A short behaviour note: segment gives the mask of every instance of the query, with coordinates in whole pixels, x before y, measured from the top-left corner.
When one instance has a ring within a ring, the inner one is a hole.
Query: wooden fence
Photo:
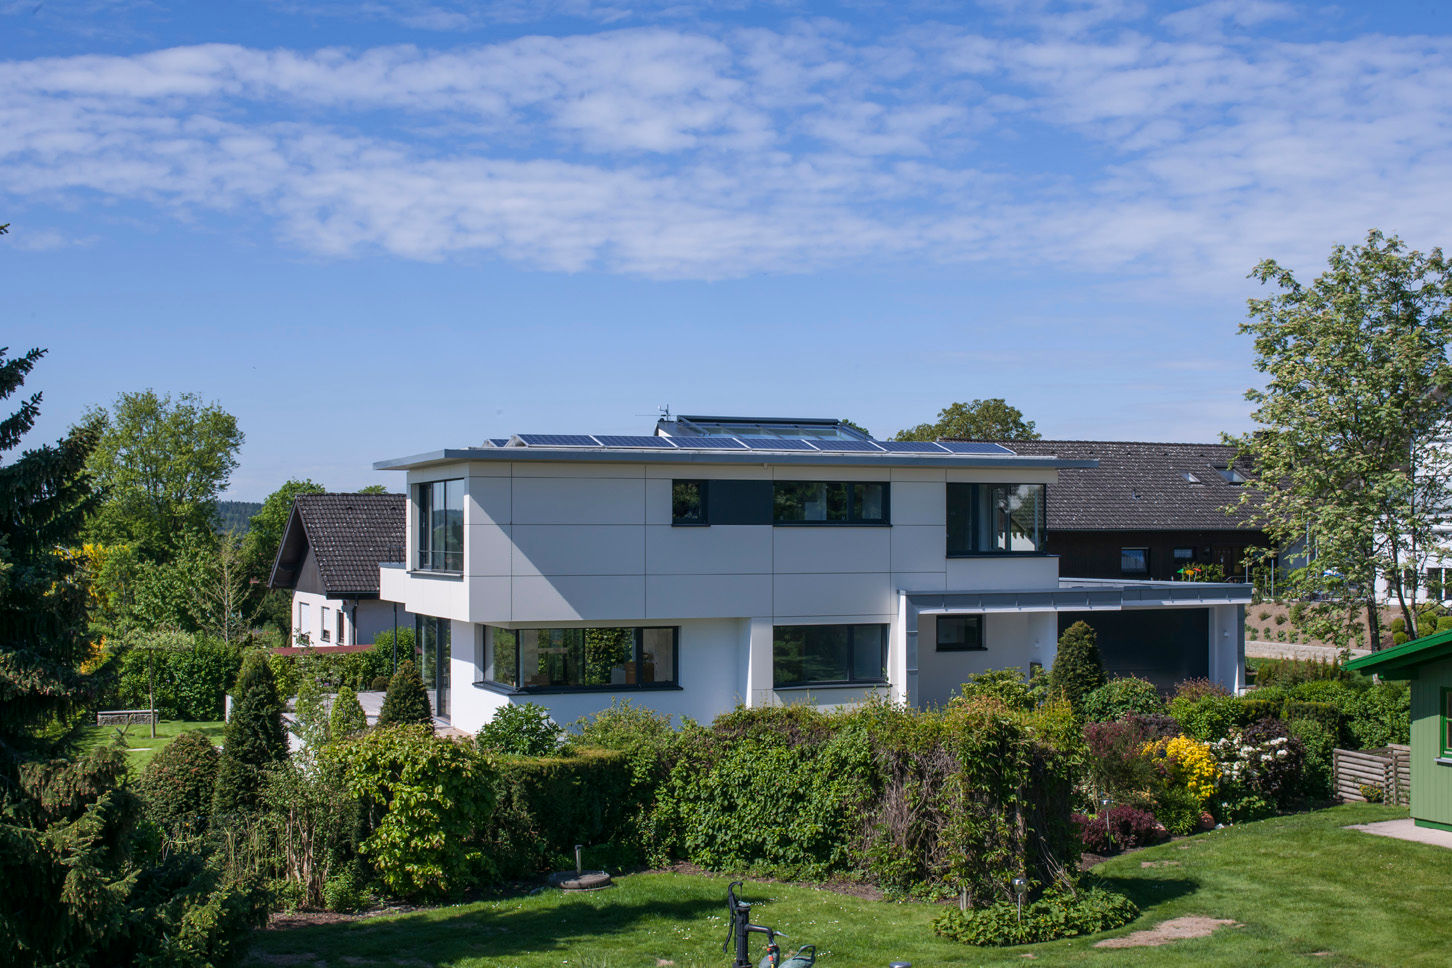
[[[1410,746],[1392,745],[1386,747],[1356,751],[1337,749],[1333,751],[1334,794],[1338,800],[1366,802],[1368,798],[1363,792],[1362,787],[1381,791],[1382,803],[1408,805],[1410,793]]]

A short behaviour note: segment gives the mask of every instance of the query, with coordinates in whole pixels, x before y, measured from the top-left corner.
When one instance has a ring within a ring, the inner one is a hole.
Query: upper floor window
[[[483,626],[476,663],[484,680],[524,690],[611,690],[671,686],[677,683],[678,628],[672,627],[616,627],[533,629],[509,629]]]
[[[676,525],[704,525],[709,523],[706,502],[707,482],[700,480],[674,480],[672,484],[672,523]]]
[[[1149,573],[1149,549],[1145,547],[1122,547],[1121,552],[1121,573],[1126,576],[1143,576]]]
[[[883,482],[806,482],[778,481],[773,484],[773,524],[812,524],[877,525],[889,523],[889,485]]]
[[[463,572],[463,506],[464,482],[460,479],[421,483],[414,488],[418,513],[417,520],[417,552],[416,567],[421,570]]]
[[[886,678],[887,624],[863,624],[859,625],[827,625],[775,626],[773,649],[773,684],[778,687],[823,684],[882,683]]]
[[[1045,484],[976,484],[948,483],[947,488],[947,552],[948,556],[986,554],[1043,553],[1046,549],[1046,525]]]
[[[326,642],[330,641],[330,609],[326,607],[320,607],[320,637],[321,641]]]

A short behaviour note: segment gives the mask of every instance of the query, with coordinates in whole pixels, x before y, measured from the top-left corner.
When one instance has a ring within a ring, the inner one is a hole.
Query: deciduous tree
[[[1031,440],[1040,438],[1034,421],[1024,421],[1022,412],[1001,397],[954,403],[940,411],[937,422],[921,424],[898,432],[892,439],[902,441],[922,440],[931,441],[943,438],[982,439],[1014,439]]]

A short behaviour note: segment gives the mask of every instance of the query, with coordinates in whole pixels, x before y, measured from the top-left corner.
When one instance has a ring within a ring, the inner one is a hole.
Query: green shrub
[[[1000,947],[1036,943],[1109,931],[1133,921],[1140,914],[1137,906],[1125,896],[1096,886],[1076,893],[1054,892],[1024,906],[1021,917],[1016,902],[1000,901],[989,907],[964,912],[954,908],[935,918],[931,924],[938,935],[971,945]]]
[[[1212,742],[1225,736],[1233,726],[1244,721],[1245,711],[1240,700],[1233,696],[1211,693],[1206,693],[1194,699],[1181,695],[1172,700],[1169,705],[1169,713],[1182,727],[1184,734],[1202,742]]]
[[[220,720],[223,714],[224,695],[237,676],[241,663],[241,655],[238,649],[225,643],[202,636],[191,636],[188,647],[172,649],[131,649],[122,654],[119,664],[119,676],[113,701],[121,708],[148,708],[153,686],[155,704],[162,718],[201,721]]]
[[[333,701],[329,724],[329,738],[335,743],[367,730],[366,714],[353,689],[345,685],[340,688]]]
[[[1258,686],[1294,686],[1307,682],[1344,679],[1346,673],[1334,659],[1324,660],[1309,658],[1305,659],[1264,659],[1257,668],[1256,682]]]
[[[326,904],[326,885],[341,869],[357,863],[364,818],[362,803],[350,792],[342,765],[331,746],[324,746],[306,766],[293,759],[265,769],[257,813],[233,820],[231,840],[245,844],[242,869],[269,881],[283,902],[294,907],[318,908]]]
[[[1405,619],[1401,617],[1394,618],[1390,625],[1390,631],[1394,634],[1399,632],[1404,633],[1406,629],[1406,623]]]
[[[1284,625],[1288,621],[1286,614],[1277,614],[1274,619],[1275,624],[1278,626]]]
[[[1435,630],[1438,633],[1452,630],[1452,616],[1442,616],[1437,619]]]
[[[355,913],[368,907],[372,900],[367,884],[367,878],[357,866],[349,864],[328,878],[323,886],[323,897],[326,908],[331,911],[343,913]]]
[[[387,689],[389,678],[385,676],[379,676],[372,679],[368,687],[370,691],[381,692]]]
[[[1184,836],[1195,832],[1200,826],[1204,807],[1199,797],[1187,787],[1179,785],[1167,785],[1157,792],[1154,814],[1169,833],[1175,836]]]
[[[1049,689],[1052,696],[1065,698],[1077,713],[1081,710],[1083,697],[1107,683],[1097,642],[1097,635],[1088,623],[1080,621],[1070,626],[1060,637],[1056,656],[1049,673]]]
[[[1289,733],[1301,741],[1305,750],[1305,762],[1299,794],[1307,799],[1320,800],[1329,798],[1333,789],[1333,752],[1337,745],[1336,731],[1318,719],[1291,719],[1288,723]]]
[[[650,805],[637,797],[627,753],[599,749],[584,749],[562,756],[501,757],[494,762],[498,773],[499,798],[494,817],[495,840],[489,851],[502,877],[526,877],[541,871],[573,866],[573,844],[618,846],[639,860],[641,856],[635,821]]]
[[[631,774],[631,796],[637,803],[650,804],[654,802],[656,791],[669,774],[675,760],[678,734],[671,726],[671,717],[643,707],[634,706],[628,699],[616,699],[604,710],[576,721],[572,726],[578,736],[573,745],[579,748],[593,747],[625,753]],[[647,812],[643,811],[635,819],[637,844],[646,844],[648,836]]]
[[[218,751],[205,734],[198,732],[183,732],[156,754],[138,782],[138,791],[153,821],[179,836],[200,832],[205,828],[207,817],[211,809],[219,759]]]
[[[407,899],[436,899],[453,895],[494,877],[494,866],[486,850],[496,798],[496,770],[471,744],[433,736],[430,727],[406,724],[376,728],[328,750],[341,762],[349,791],[363,800],[374,823],[359,848],[391,895]]]
[[[1085,719],[1091,722],[1109,722],[1117,720],[1128,714],[1151,715],[1165,712],[1166,705],[1155,686],[1145,679],[1131,676],[1113,679],[1105,685],[1087,694],[1082,700],[1082,712]]]
[[[477,734],[477,741],[482,749],[505,755],[518,756],[547,756],[558,752],[565,731],[551,719],[547,709],[531,702],[521,704],[508,703],[497,708],[491,720],[484,724]]]
[[[335,654],[321,654],[307,652],[297,655],[272,655],[269,660],[281,695],[290,697],[296,694],[302,680],[309,677],[329,688],[336,689],[346,686],[356,689],[366,688],[377,678],[382,677],[386,681],[392,667],[391,632],[386,633],[390,644],[376,645],[366,651]],[[408,646],[406,650],[401,646],[400,654],[403,659],[412,656],[412,633],[409,629],[407,636]],[[400,643],[405,642],[405,636],[400,634]]]
[[[426,690],[417,669],[411,659],[401,663],[391,679],[382,704],[378,721],[379,726],[406,724],[432,725],[433,717]]]
[[[1405,744],[1410,743],[1410,691],[1407,684],[1386,682],[1366,689],[1350,704],[1349,717],[1346,727],[1353,748],[1361,749],[1381,747],[1392,743]]]
[[[1406,632],[1402,631],[1393,632],[1392,639],[1394,645],[1400,645],[1410,641],[1409,637]]]
[[[961,687],[960,696],[966,699],[979,696],[993,697],[1016,709],[1030,710],[1037,706],[1039,699],[1030,683],[1026,682],[1018,669],[991,670],[970,675]]]
[[[256,806],[264,768],[285,758],[288,752],[281,716],[282,708],[269,665],[260,653],[252,653],[244,663],[235,685],[231,717],[225,727],[222,753],[219,761],[214,796],[213,813],[225,813],[251,809]]]

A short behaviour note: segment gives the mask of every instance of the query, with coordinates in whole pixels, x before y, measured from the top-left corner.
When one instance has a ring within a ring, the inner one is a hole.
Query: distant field
[[[150,727],[146,725],[132,725],[126,732],[124,743],[127,748],[127,763],[135,773],[144,769],[153,756],[183,732],[200,731],[209,737],[214,744],[220,744],[225,724],[218,721],[166,721],[157,724],[157,735],[154,740],[150,734]],[[83,744],[87,747],[117,742],[117,727],[107,726],[85,728]]]

